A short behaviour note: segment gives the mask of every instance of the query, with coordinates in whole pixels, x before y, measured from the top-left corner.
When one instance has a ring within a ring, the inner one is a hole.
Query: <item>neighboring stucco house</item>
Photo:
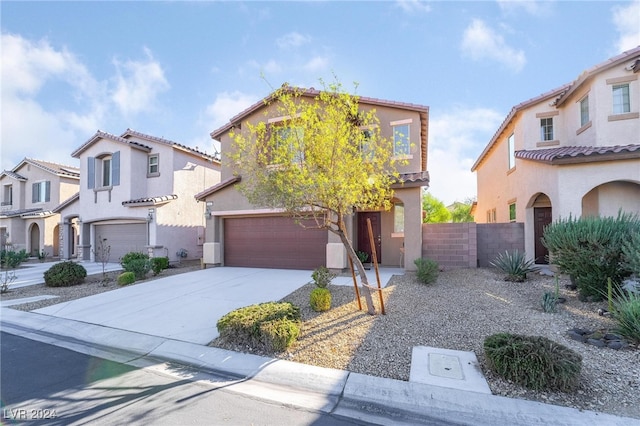
[[[504,222],[523,222],[525,227],[525,251],[538,263],[546,263],[547,250],[540,241],[545,226],[556,219],[588,215],[615,216],[620,210],[640,213],[640,46],[610,59],[584,72],[573,82],[515,106],[504,121],[472,167],[477,174],[478,197],[475,218],[477,223]]]
[[[220,162],[216,157],[169,140],[144,134],[129,129],[119,136],[98,131],[71,155],[80,160],[80,186],[78,194],[66,200],[57,208],[62,218],[63,257],[67,258],[73,255],[72,229],[74,225],[79,227],[79,242],[76,251],[79,259],[95,261],[101,239],[110,249],[110,262],[116,262],[125,254],[132,251],[146,252],[151,256],[168,256],[170,261],[201,258],[204,239],[205,212],[204,205],[194,200],[194,194],[219,182],[220,178]]]
[[[211,133],[212,138],[220,142],[222,153],[222,182],[196,195],[197,200],[206,202],[208,215],[206,244],[204,262],[217,265],[297,269],[313,269],[322,265],[335,269],[348,268],[346,252],[338,236],[327,230],[305,229],[280,211],[253,207],[234,185],[243,178],[234,174],[233,166],[224,155],[231,146],[230,131],[243,128],[242,124],[266,121],[272,124],[279,121],[275,106],[266,106],[267,97],[231,118],[229,123]],[[401,182],[394,186],[395,194],[392,211],[374,211],[358,212],[346,220],[348,232],[356,250],[372,253],[366,230],[366,219],[371,218],[379,264],[414,269],[413,260],[422,255],[421,208],[421,187],[428,186],[429,178],[427,170],[428,106],[359,97],[359,108],[364,111],[375,109],[380,122],[382,137],[392,138],[397,135],[395,146],[398,152],[389,152],[389,156],[399,155],[408,160],[408,165],[400,166]],[[305,88],[303,96],[314,99],[320,91]]]
[[[44,253],[48,256],[59,256],[59,215],[52,210],[62,201],[78,191],[80,177],[79,168],[26,158],[10,171],[5,170],[0,175],[1,204],[0,213],[0,246],[3,250],[7,244],[11,244],[12,249],[19,250],[25,249],[32,257]]]

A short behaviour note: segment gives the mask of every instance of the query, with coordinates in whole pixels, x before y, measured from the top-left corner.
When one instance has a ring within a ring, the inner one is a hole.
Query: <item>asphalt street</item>
[[[102,424],[155,425],[203,424],[210,425],[332,425],[342,426],[368,424],[337,417],[330,414],[308,411],[281,404],[276,404],[245,396],[226,389],[229,384],[225,379],[197,374],[182,366],[156,365],[145,368],[137,368],[1,332],[1,372],[2,424],[15,424],[37,420],[37,424],[60,425]]]

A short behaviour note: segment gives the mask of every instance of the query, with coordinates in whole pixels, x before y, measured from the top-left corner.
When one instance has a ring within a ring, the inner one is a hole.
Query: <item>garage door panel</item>
[[[328,240],[327,231],[323,230],[303,228],[290,218],[282,217],[256,217],[254,218],[231,218],[225,219],[224,230],[224,252],[225,266],[236,266],[293,269],[314,269],[326,263],[326,245]]]
[[[119,262],[122,257],[126,254],[133,251],[138,252],[146,252],[146,224],[142,223],[134,223],[132,224],[121,224],[95,225],[95,236],[97,240],[100,237],[107,239],[106,243],[110,248],[109,262]]]

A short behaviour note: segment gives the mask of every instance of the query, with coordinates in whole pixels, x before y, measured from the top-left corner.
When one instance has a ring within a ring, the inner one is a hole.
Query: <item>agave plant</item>
[[[535,264],[533,260],[527,260],[526,253],[515,250],[513,252],[505,251],[504,253],[500,253],[490,264],[507,274],[505,278],[506,281],[519,282],[523,282],[526,278],[527,273],[535,271]]]

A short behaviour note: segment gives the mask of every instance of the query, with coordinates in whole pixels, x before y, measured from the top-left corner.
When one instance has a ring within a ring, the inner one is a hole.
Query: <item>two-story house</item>
[[[72,228],[75,224],[80,229],[77,251],[79,259],[96,261],[101,245],[110,248],[110,262],[116,262],[125,254],[132,251],[144,252],[152,256],[168,256],[170,261],[201,258],[204,239],[204,203],[198,203],[194,198],[194,194],[219,182],[220,178],[220,162],[216,157],[176,142],[127,129],[120,137],[99,130],[71,155],[80,160],[80,187],[78,193],[61,204],[57,210],[61,213],[63,230],[63,257],[70,257],[73,250]]]
[[[573,82],[515,106],[506,118],[472,167],[477,174],[478,195],[475,217],[477,223],[504,222],[523,222],[525,227],[525,252],[538,263],[546,263],[548,253],[541,240],[545,226],[557,218],[580,217],[586,215],[616,216],[619,210],[634,213],[640,212],[640,46],[612,58],[585,71]]]
[[[241,129],[246,122],[255,124],[263,120],[273,126],[287,118],[279,117],[276,106],[266,103],[267,97],[231,118],[230,122],[210,134],[213,139],[220,142],[222,153],[222,175],[220,184],[208,188],[195,197],[207,204],[207,245],[204,262],[218,265],[297,269],[313,269],[322,265],[335,269],[348,268],[346,252],[339,238],[328,230],[304,228],[280,211],[260,208],[251,205],[234,185],[242,180],[225,154],[232,146],[230,131]],[[360,211],[348,218],[347,230],[356,250],[372,253],[365,219],[371,219],[378,262],[382,265],[414,267],[413,260],[422,256],[421,199],[421,187],[428,186],[429,178],[427,170],[428,106],[359,97],[359,107],[363,112],[374,109],[379,120],[381,136],[394,139],[394,152],[389,152],[389,156],[398,156],[408,161],[398,168],[402,178],[394,187],[393,208],[389,211]],[[310,99],[317,98],[320,92],[314,89],[304,89],[303,96]]]
[[[42,255],[59,256],[59,215],[53,211],[55,207],[78,191],[80,176],[78,167],[67,166],[39,160],[26,158],[10,171],[5,170],[0,175],[0,194],[1,198],[0,219],[0,246],[3,250],[9,243],[13,250],[25,250],[32,256]]]

